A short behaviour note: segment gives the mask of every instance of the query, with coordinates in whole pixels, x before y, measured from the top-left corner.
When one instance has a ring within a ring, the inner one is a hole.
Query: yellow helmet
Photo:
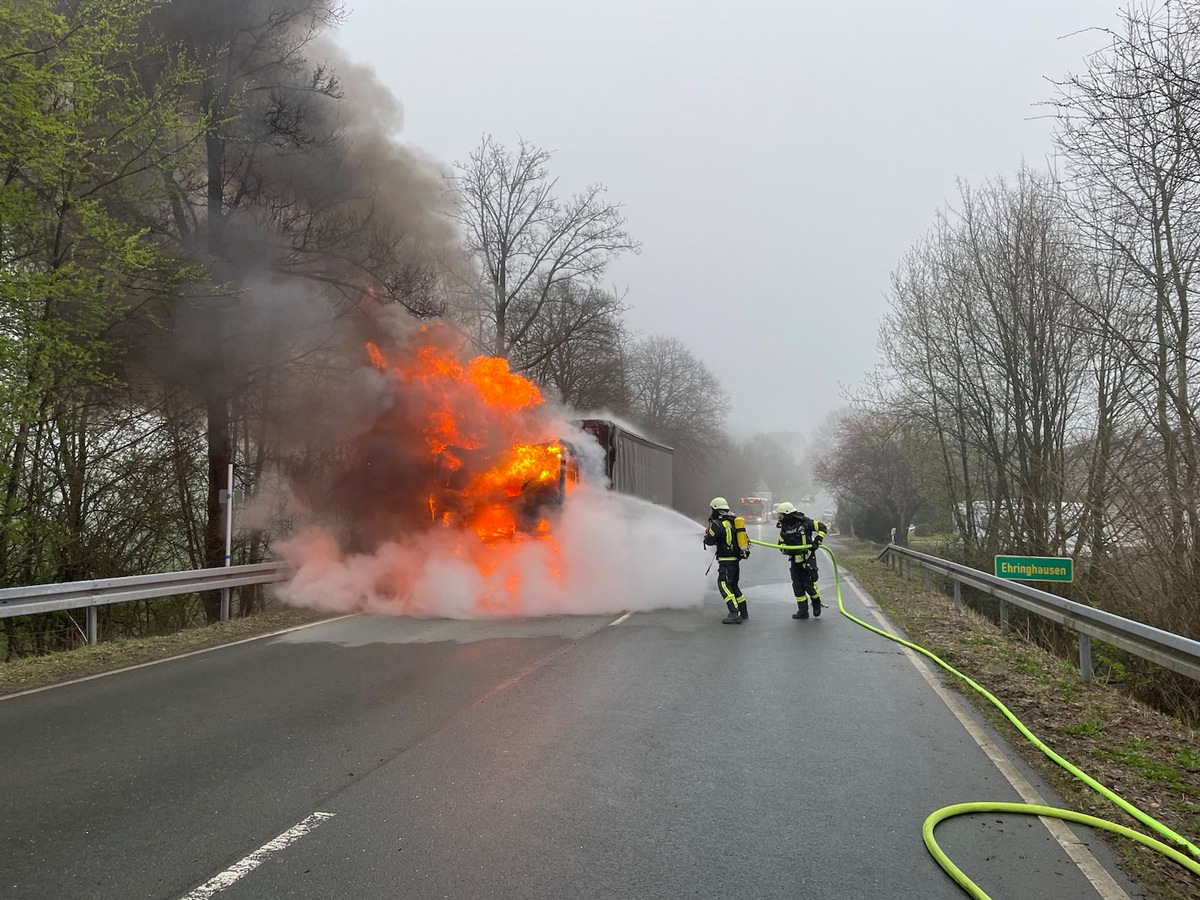
[[[793,503],[786,501],[779,503],[777,511],[780,516],[787,515],[797,512],[797,508]]]
[[[711,501],[710,506],[713,510],[729,511],[730,507],[728,501],[723,497],[716,497]]]

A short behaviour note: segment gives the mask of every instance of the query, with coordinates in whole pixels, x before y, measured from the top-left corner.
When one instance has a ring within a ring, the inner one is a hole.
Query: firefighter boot
[[[738,600],[739,615],[743,621],[748,620],[748,610],[747,603],[744,597],[740,597]]]
[[[725,601],[728,609],[728,615],[722,619],[722,624],[736,624],[741,622],[741,618],[738,613],[737,607],[733,599]]]
[[[808,602],[807,598],[797,599],[798,611],[792,614],[792,619],[805,619],[809,618]]]
[[[817,595],[812,597],[812,612],[813,616],[818,617],[820,616],[823,608],[823,604],[819,595]]]

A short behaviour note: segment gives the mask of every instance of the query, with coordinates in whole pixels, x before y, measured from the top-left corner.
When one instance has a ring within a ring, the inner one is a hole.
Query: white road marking
[[[359,614],[353,613],[279,630],[164,658],[69,680],[0,696],[0,701],[63,687],[122,673],[203,654],[254,641],[281,635],[342,620]]]
[[[626,620],[631,617],[631,612],[626,612],[608,625],[613,626],[618,625]]]
[[[968,712],[967,701],[944,685],[922,656],[909,648],[898,645],[910,661],[1018,794],[1026,804],[1049,805],[1032,784],[1019,772],[1006,755],[987,735]],[[1063,820],[1039,817],[1043,824],[1104,900],[1131,900],[1118,883]],[[873,600],[867,603],[868,595],[854,582],[847,580],[847,585],[851,587],[881,626],[892,633],[899,632]]]
[[[231,867],[189,893],[181,900],[207,900],[251,872],[268,859],[272,854],[284,849],[319,826],[324,821],[334,817],[335,813],[316,812],[264,845]]]

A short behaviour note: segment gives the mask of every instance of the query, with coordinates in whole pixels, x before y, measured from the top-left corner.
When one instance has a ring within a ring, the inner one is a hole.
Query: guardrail
[[[286,579],[289,569],[283,562],[264,563],[63,583],[0,589],[0,619],[22,615],[53,611],[85,608],[87,613],[87,638],[90,645],[97,642],[97,607],[109,604],[214,590],[222,590],[221,621],[229,619],[229,589],[243,585],[278,582]]]
[[[998,578],[990,574],[890,543],[878,557],[910,579],[913,565],[917,564],[925,570],[925,587],[931,590],[933,573],[952,579],[955,607],[962,607],[961,589],[964,584],[998,599],[1001,631],[1008,631],[1008,603],[1013,604],[1034,614],[1074,629],[1079,635],[1079,667],[1082,681],[1091,681],[1092,675],[1091,638],[1096,639],[1141,658],[1200,681],[1200,642],[1128,619],[1015,582]]]

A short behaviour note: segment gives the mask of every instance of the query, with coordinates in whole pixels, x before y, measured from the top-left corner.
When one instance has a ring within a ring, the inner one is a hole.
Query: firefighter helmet
[[[788,501],[784,501],[779,504],[777,508],[777,512],[781,516],[792,514],[797,512],[796,506],[792,503]]]
[[[711,501],[710,506],[713,510],[725,511],[729,511],[730,507],[728,501],[723,497],[716,497]]]

